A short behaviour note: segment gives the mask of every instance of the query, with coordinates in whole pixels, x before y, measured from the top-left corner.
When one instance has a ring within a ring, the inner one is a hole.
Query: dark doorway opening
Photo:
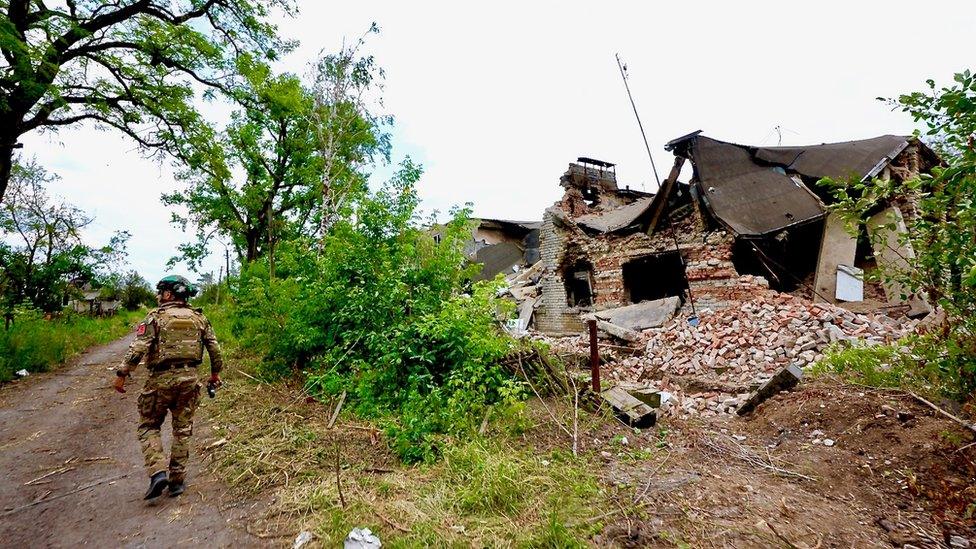
[[[578,260],[564,271],[564,278],[566,289],[568,304],[573,307],[584,306],[589,306],[593,304],[593,268],[591,264],[584,260]]]
[[[623,265],[623,281],[628,300],[633,303],[638,303],[642,301],[655,300],[673,296],[683,297],[688,287],[681,258],[678,251],[650,255],[635,259]]]

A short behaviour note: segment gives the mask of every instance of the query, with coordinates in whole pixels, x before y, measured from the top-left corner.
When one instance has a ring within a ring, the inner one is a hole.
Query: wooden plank
[[[666,210],[669,196],[673,192],[685,160],[685,158],[676,155],[674,164],[668,177],[664,182],[656,195],[651,205],[651,215],[647,231],[648,236],[653,233],[662,216]]]

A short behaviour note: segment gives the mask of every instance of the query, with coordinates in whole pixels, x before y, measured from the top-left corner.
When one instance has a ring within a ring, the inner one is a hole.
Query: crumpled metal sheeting
[[[697,136],[691,152],[704,201],[715,217],[740,236],[760,236],[792,226],[821,218],[825,213],[819,200],[813,193],[784,173],[756,163],[746,147]]]

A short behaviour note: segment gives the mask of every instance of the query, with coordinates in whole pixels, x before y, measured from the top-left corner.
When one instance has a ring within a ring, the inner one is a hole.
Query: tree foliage
[[[521,388],[496,364],[515,344],[498,329],[499,302],[495,297],[497,285],[487,281],[471,288],[466,284],[478,267],[468,266],[462,249],[472,230],[467,210],[456,210],[439,243],[419,224],[416,216],[417,196],[412,183],[421,175],[418,167],[406,160],[396,177],[378,192],[362,196],[350,204],[352,215],[336,220],[324,245],[309,237],[290,242],[280,250],[277,279],[268,278],[263,264],[253,264],[243,275],[237,295],[238,334],[249,348],[267,348],[267,373],[289,374],[294,368],[304,372],[310,393],[326,397],[348,391],[352,410],[386,423],[394,449],[408,462],[436,457],[444,436],[473,432],[496,403],[513,404]]]
[[[903,237],[913,248],[916,254],[908,269],[886,269],[882,275],[898,282],[913,292],[923,292],[944,310],[946,319],[936,331],[919,340],[914,347],[914,356],[923,367],[936,369],[952,391],[966,396],[976,389],[976,147],[976,79],[969,70],[955,75],[953,85],[938,88],[933,80],[927,81],[927,90],[903,95],[891,103],[925,127],[917,134],[930,142],[941,154],[945,164],[916,179],[905,181],[875,179],[869,182],[838,183],[827,180],[822,183],[833,188],[838,203],[833,207],[850,221],[862,223],[880,205],[908,197],[916,204],[917,213],[906,217],[908,231]]]
[[[148,151],[171,150],[176,138],[200,126],[200,119],[193,107],[194,88],[224,89],[233,78],[235,59],[245,52],[262,59],[272,59],[289,46],[277,40],[275,27],[267,21],[269,10],[277,8],[289,14],[293,9],[289,0],[68,0],[57,7],[38,0],[0,0],[0,200],[8,184],[14,146],[20,135],[39,129],[53,129],[87,120],[123,132]]]
[[[188,214],[184,216],[174,215],[174,220],[185,228],[189,223],[196,227],[197,240],[182,246],[182,258],[197,263],[206,253],[208,240],[214,232],[229,240],[242,260],[250,262],[262,257],[275,242],[304,232],[319,200],[319,185],[322,162],[317,153],[312,125],[313,100],[298,78],[288,74],[273,76],[266,65],[242,58],[238,69],[245,78],[244,84],[234,90],[233,95],[247,98],[245,106],[234,112],[229,125],[215,140],[188,141],[185,146],[194,150],[196,162],[179,177],[188,184],[185,189],[163,196],[164,204],[184,206]]]
[[[343,44],[338,52],[322,55],[314,66],[315,128],[323,165],[321,186],[322,210],[319,221],[319,234],[324,239],[331,225],[344,214],[345,206],[365,190],[365,178],[361,171],[362,166],[381,157],[388,161],[390,150],[389,134],[382,130],[394,121],[391,116],[377,113],[383,104],[382,91],[385,74],[372,55],[360,54],[368,35],[379,33],[379,28],[374,22],[363,36],[351,44]]]
[[[217,136],[195,135],[182,141],[183,157],[191,160],[181,177],[188,184],[185,189],[163,196],[164,203],[186,207],[187,216],[174,215],[174,221],[185,227],[194,225],[196,240],[181,246],[181,255],[175,259],[195,265],[206,255],[210,238],[216,233],[232,243],[241,261],[251,262],[269,255],[278,242],[303,236],[321,236],[336,219],[349,215],[349,203],[366,192],[368,175],[364,168],[378,160],[389,161],[389,136],[384,129],[391,119],[374,113],[382,74],[372,58],[357,55],[362,38],[354,48],[345,47],[337,53],[324,55],[314,64],[315,84],[308,86],[292,74],[274,75],[266,65],[245,56],[237,62],[244,83],[229,91],[240,105],[227,128]]]
[[[0,305],[8,313],[14,306],[25,302],[41,310],[50,312],[60,310],[68,291],[68,285],[73,279],[92,280],[106,276],[125,255],[125,245],[129,236],[126,232],[117,233],[104,247],[93,247],[85,244],[80,231],[93,220],[76,207],[54,200],[47,195],[45,187],[58,179],[32,160],[14,166],[8,198],[0,207]]]

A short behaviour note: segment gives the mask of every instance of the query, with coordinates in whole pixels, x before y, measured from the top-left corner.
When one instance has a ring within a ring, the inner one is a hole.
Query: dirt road
[[[0,388],[0,545],[8,547],[161,547],[182,546],[233,547],[267,545],[246,532],[244,518],[255,512],[255,503],[228,499],[227,488],[200,470],[200,450],[208,441],[206,396],[197,415],[187,492],[177,498],[161,497],[151,503],[141,500],[147,483],[135,434],[138,415],[135,402],[147,372],[141,366],[127,385],[129,391],[121,396],[110,387],[113,373],[132,336],[90,350],[56,372],[38,375]],[[169,434],[169,418],[163,432]]]

